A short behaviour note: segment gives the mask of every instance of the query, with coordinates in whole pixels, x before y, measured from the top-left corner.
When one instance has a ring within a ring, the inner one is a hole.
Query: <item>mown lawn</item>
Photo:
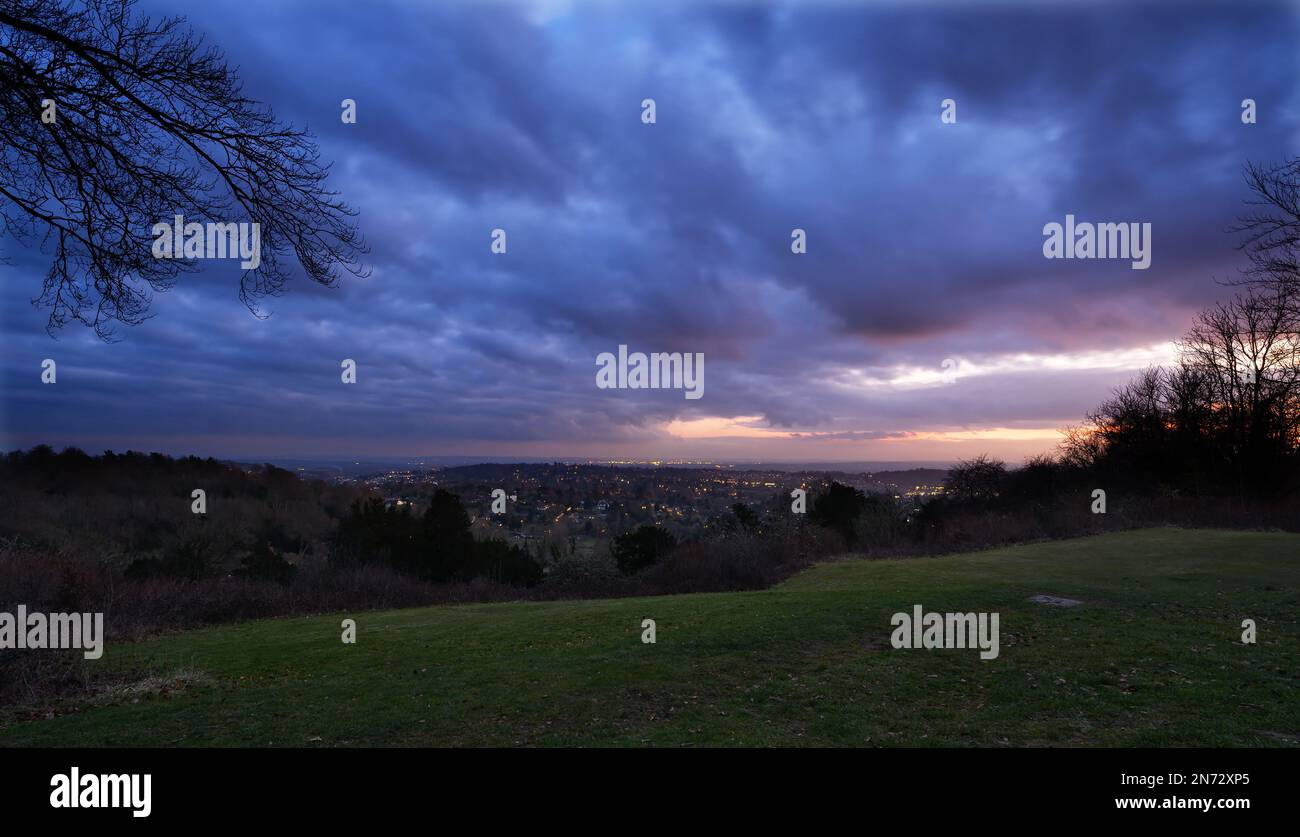
[[[819,566],[769,591],[640,599],[457,606],[357,614],[357,644],[340,642],[342,615],[245,623],[107,649],[101,665],[121,673],[196,671],[200,679],[180,691],[128,693],[45,720],[9,722],[0,732],[0,745],[333,746],[406,745],[837,745],[1300,746],[1300,535],[1154,529],[939,558],[881,561],[847,559]],[[894,650],[889,643],[891,614],[916,604],[938,611],[991,611],[1000,613],[1001,655],[983,662],[974,650]],[[1035,593],[1081,599],[1085,605],[1070,609],[1032,603]],[[1257,645],[1239,642],[1245,617],[1258,623]],[[657,644],[640,642],[643,618],[657,620]]]

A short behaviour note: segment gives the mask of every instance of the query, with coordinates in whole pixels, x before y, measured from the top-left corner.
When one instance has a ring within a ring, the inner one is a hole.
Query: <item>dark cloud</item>
[[[1293,4],[880,5],[740,3],[262,4],[252,26],[246,4],[212,2],[185,13],[239,67],[247,92],[318,135],[335,187],[355,208],[372,249],[373,277],[329,289],[297,283],[253,317],[238,300],[228,269],[206,268],[155,299],[157,316],[106,346],[71,328],[48,338],[42,312],[29,306],[47,263],[41,253],[3,241],[3,441],[8,447],[43,440],[97,447],[132,438],[157,449],[219,453],[344,454],[516,449],[519,453],[667,452],[666,421],[741,416],[804,443],[904,442],[943,428],[1052,427],[1077,418],[1149,356],[1138,351],[1176,338],[1241,263],[1226,229],[1243,209],[1242,164],[1294,156],[1300,136],[1300,24]],[[1087,219],[1152,222],[1153,267],[1133,272],[1126,263],[1043,260],[1041,226],[1068,213]],[[595,389],[595,355],[623,343],[636,350],[705,352],[706,396]],[[947,358],[974,365],[975,373],[943,387],[930,380]],[[37,375],[42,357],[60,361],[59,385],[43,388]],[[343,357],[361,364],[355,388],[338,382]],[[939,100],[957,99],[958,125],[939,124]],[[1259,125],[1240,124],[1239,101],[1259,101]],[[358,101],[358,125],[339,123],[341,99]],[[489,253],[491,229],[508,232],[508,255]],[[808,231],[809,253],[789,253],[793,227]],[[640,101],[657,99],[658,124],[640,124]],[[725,450],[765,456],[759,441],[737,441]]]

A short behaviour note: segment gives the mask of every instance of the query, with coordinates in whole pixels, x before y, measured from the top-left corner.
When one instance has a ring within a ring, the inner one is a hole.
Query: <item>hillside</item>
[[[52,719],[8,719],[0,745],[356,746],[361,745],[984,745],[1219,746],[1300,745],[1300,536],[1290,534],[1152,529],[937,558],[882,561],[843,560],[816,567],[768,591],[638,599],[455,606],[357,614],[357,644],[340,643],[340,615],[251,622],[106,649],[104,664],[122,675],[118,688]],[[916,605],[939,611],[992,611],[1000,613],[1001,656],[985,663],[974,650],[894,650],[890,645],[890,615]],[[1064,608],[1030,602],[1037,593],[1082,600],[1082,606]],[[1240,644],[1243,618],[1258,622],[1258,645]],[[657,643],[641,643],[641,621],[657,620]]]

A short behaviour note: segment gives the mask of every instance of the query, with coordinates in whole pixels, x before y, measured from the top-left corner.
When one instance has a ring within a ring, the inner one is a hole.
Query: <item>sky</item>
[[[370,247],[371,276],[324,289],[300,277],[253,315],[238,298],[238,271],[214,261],[153,299],[153,318],[105,343],[77,324],[47,335],[47,311],[32,306],[50,256],[0,236],[0,449],[38,444],[266,459],[445,455],[777,461],[952,461],[986,452],[1012,463],[1051,448],[1115,387],[1149,364],[1169,362],[1197,311],[1227,298],[1243,261],[1230,227],[1248,208],[1242,166],[1296,158],[1300,142],[1300,8],[1297,4],[655,2],[259,2],[152,2],[141,0],[145,14],[181,14],[237,67],[246,93],[313,134]],[[1151,223],[1152,265],[1135,271],[1128,260],[1047,260],[1043,227],[1070,214],[1083,221]],[[597,355],[628,351],[704,353],[704,396],[688,400],[681,389],[609,389],[596,386]],[[58,361],[57,384],[41,384],[42,359]],[[1242,124],[1242,99],[1257,101],[1257,123]],[[357,361],[356,384],[341,382],[342,360]],[[492,229],[506,230],[507,252],[492,253]],[[356,100],[356,124],[340,119],[343,98]],[[806,231],[807,252],[791,252],[793,229]],[[642,121],[644,99],[655,99],[655,123]],[[955,123],[940,119],[946,98],[955,100]]]

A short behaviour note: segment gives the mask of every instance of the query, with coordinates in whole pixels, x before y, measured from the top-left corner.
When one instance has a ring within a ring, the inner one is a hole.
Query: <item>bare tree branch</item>
[[[52,332],[72,320],[91,327],[106,340],[117,323],[137,324],[148,316],[151,294],[172,287],[180,273],[197,268],[193,261],[153,258],[151,227],[180,213],[189,222],[247,222],[261,225],[262,262],[241,276],[239,296],[256,314],[256,300],[281,293],[292,268],[284,257],[291,253],[310,280],[332,287],[344,271],[357,276],[369,275],[359,259],[368,250],[351,219],[356,214],[324,186],[328,173],[310,134],[278,122],[270,111],[243,95],[237,78],[216,49],[204,45],[177,19],[151,20],[133,13],[132,0],[92,0],[80,6],[65,0],[0,0],[0,215],[5,233],[28,245],[38,245],[53,256],[36,304],[50,309],[48,327]],[[43,100],[55,101],[57,118],[49,125],[41,120]]]

